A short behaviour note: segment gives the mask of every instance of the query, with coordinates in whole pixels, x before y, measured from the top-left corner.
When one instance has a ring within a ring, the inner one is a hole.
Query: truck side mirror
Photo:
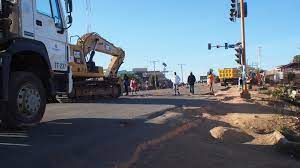
[[[73,11],[73,5],[72,0],[65,0],[66,6],[65,4],[66,8],[66,12],[68,13],[72,13]]]
[[[72,24],[73,20],[72,16],[70,15],[68,15],[67,18],[67,22],[68,24]]]

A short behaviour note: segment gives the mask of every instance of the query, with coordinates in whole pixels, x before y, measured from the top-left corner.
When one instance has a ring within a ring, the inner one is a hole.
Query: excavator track
[[[56,98],[59,103],[73,103],[90,102],[94,102],[100,99],[109,98],[117,98],[121,96],[121,88],[119,84],[116,81],[112,80],[99,81],[97,80],[91,80],[89,81],[85,81],[75,82],[74,85],[74,92],[73,96],[63,95],[57,96]]]

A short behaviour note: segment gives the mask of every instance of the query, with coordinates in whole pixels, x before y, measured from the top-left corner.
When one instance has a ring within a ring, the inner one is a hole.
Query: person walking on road
[[[190,87],[190,93],[193,94],[194,94],[194,85],[196,81],[196,79],[192,72],[191,72],[188,78],[188,83]]]
[[[214,79],[214,74],[211,72],[209,72],[208,78],[209,84],[208,82],[209,86],[211,95],[212,94],[214,94],[214,88],[213,88],[215,77]]]
[[[136,95],[137,93],[137,91],[138,85],[135,79],[131,79],[130,84],[130,86],[131,90],[133,96],[135,92]]]
[[[176,72],[174,72],[174,77],[173,84],[174,82],[174,87],[175,97],[177,94],[180,95],[179,89],[179,85],[181,80],[179,76],[178,76]]]
[[[129,77],[125,74],[123,78],[124,82],[124,86],[126,95],[127,97],[129,94],[129,89],[128,88],[130,84],[129,79]]]

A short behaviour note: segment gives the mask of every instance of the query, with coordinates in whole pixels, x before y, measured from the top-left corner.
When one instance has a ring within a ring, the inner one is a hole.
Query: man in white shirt
[[[180,95],[179,89],[179,85],[181,80],[180,78],[176,73],[175,71],[174,73],[174,77],[173,81],[174,85],[174,91],[176,96],[177,94]]]

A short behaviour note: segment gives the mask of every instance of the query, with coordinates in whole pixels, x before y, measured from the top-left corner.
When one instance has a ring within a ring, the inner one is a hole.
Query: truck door
[[[65,24],[64,22],[61,3],[60,4],[60,0],[35,0],[35,7],[36,11],[34,13],[34,23],[35,39],[44,43],[47,49],[52,68],[52,70],[60,72],[66,72],[68,69],[67,43],[67,35],[66,31],[62,31]]]

